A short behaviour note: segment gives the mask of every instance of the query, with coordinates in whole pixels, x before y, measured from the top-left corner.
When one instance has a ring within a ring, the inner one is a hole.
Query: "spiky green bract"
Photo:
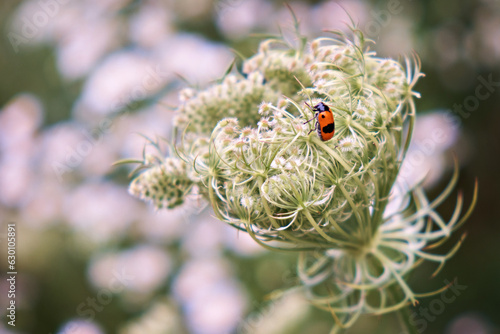
[[[331,312],[338,324],[335,330],[349,326],[363,313],[379,314],[397,310],[428,294],[415,294],[408,285],[405,277],[424,260],[440,263],[438,269],[459,249],[461,239],[447,255],[434,255],[428,251],[449,239],[451,235],[470,215],[477,197],[477,186],[471,207],[461,219],[462,199],[459,195],[455,213],[447,223],[434,209],[451,193],[457,179],[456,173],[447,189],[432,203],[427,200],[421,187],[407,188],[399,186],[402,206],[392,215],[386,210],[396,183],[401,164],[409,145],[415,117],[414,98],[420,95],[412,90],[421,75],[417,58],[413,63],[407,59],[403,66],[394,60],[379,58],[368,48],[361,33],[355,29],[352,41],[339,33],[340,38],[319,38],[296,50],[274,39],[263,42],[257,54],[244,63],[245,78],[233,75],[202,92],[184,91],[176,126],[183,134],[175,146],[178,159],[184,161],[185,197],[189,185],[196,185],[211,204],[218,219],[250,234],[255,241],[268,249],[300,252],[298,271],[301,282],[314,304]],[[334,114],[336,131],[334,139],[324,142],[318,136],[312,123],[304,123],[314,116],[310,107],[321,101],[328,105]],[[158,165],[140,176],[131,185],[148,183],[146,190],[159,183],[163,174],[168,181],[174,179],[174,173],[161,174]],[[167,198],[170,204],[180,203],[177,196]]]

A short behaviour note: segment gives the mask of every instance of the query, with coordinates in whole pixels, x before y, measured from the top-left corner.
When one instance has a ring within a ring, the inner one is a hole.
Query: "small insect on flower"
[[[333,114],[328,106],[322,102],[320,102],[311,109],[315,112],[314,117],[303,124],[306,124],[315,119],[316,120],[315,124],[315,128],[319,137],[323,141],[327,141],[334,137],[335,130],[335,124]],[[310,108],[309,104],[305,104]],[[314,129],[309,132],[309,134],[314,130]]]

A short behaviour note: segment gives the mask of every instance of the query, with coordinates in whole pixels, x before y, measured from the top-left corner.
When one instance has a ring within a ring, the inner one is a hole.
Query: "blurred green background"
[[[277,33],[280,25],[287,36],[292,30],[292,19],[282,1],[256,0],[161,0],[6,1],[0,3],[0,211],[2,254],[0,261],[0,313],[3,319],[7,308],[6,223],[17,223],[17,303],[16,328],[0,323],[0,333],[328,333],[333,323],[331,314],[312,308],[298,295],[293,294],[283,301],[271,302],[265,297],[276,289],[291,288],[298,282],[294,269],[295,255],[271,254],[211,217],[206,205],[194,197],[190,205],[171,213],[157,212],[127,194],[128,168],[110,166],[118,158],[139,157],[145,140],[136,134],[168,136],[178,90],[189,84],[202,87],[222,76],[234,57],[232,49],[247,57],[256,52],[260,33]],[[457,298],[427,319],[420,312],[431,305],[433,298],[423,299],[415,311],[423,333],[477,334],[499,332],[500,291],[499,238],[500,175],[497,171],[500,161],[500,0],[431,1],[387,0],[381,1],[289,1],[301,23],[301,32],[310,37],[320,36],[323,29],[345,29],[348,11],[360,28],[377,43],[374,47],[381,57],[398,57],[416,52],[421,58],[424,77],[415,88],[423,95],[417,102],[419,120],[414,141],[424,142],[431,128],[440,127],[446,131],[448,142],[426,154],[427,188],[431,198],[437,195],[449,179],[453,153],[460,159],[460,188],[468,204],[476,177],[480,182],[479,202],[471,219],[461,230],[467,233],[466,243],[435,279],[429,277],[435,267],[425,265],[409,278],[416,291],[431,291],[456,278],[465,288]],[[364,317],[347,333],[401,333],[396,316]],[[449,218],[456,200],[451,197],[438,211]],[[443,121],[443,114],[453,115],[457,128]],[[484,88],[484,80],[494,83]]]

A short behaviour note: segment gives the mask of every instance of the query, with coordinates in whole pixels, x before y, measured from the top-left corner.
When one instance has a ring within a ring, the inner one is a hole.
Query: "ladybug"
[[[335,124],[333,114],[328,106],[322,102],[320,102],[311,109],[315,112],[314,117],[303,124],[306,124],[315,119],[316,121],[315,128],[319,137],[322,141],[327,141],[334,137],[335,130]],[[310,107],[306,102],[306,104],[310,109]],[[314,129],[309,132],[310,134]]]

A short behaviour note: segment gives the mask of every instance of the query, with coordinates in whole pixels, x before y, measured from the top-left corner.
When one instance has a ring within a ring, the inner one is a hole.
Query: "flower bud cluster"
[[[299,80],[304,86],[308,86],[312,83],[309,74],[307,61],[312,57],[300,58],[297,53],[292,53],[287,49],[273,49],[272,47],[274,40],[261,42],[260,52],[245,62],[243,72],[247,74],[256,73],[262,73],[270,88],[287,96],[294,96],[300,89]]]
[[[190,88],[186,91],[181,93],[185,100],[179,107],[175,122],[178,128],[183,130],[187,127],[186,132],[198,135],[210,136],[216,124],[224,117],[237,117],[243,125],[255,125],[260,118],[255,109],[263,100],[271,99],[275,99],[275,92],[271,91],[264,83],[264,76],[258,72],[254,72],[249,74],[246,78],[232,74],[228,75],[223,79],[222,83],[211,86],[205,91],[197,92]]]
[[[169,157],[160,163],[155,163],[153,157],[146,157],[146,162],[149,167],[146,171],[138,175],[131,183],[129,187],[129,193],[145,201],[150,202],[158,209],[166,208],[171,209],[182,204],[184,202],[186,194],[191,190],[193,183],[186,175],[186,164],[180,159]]]

